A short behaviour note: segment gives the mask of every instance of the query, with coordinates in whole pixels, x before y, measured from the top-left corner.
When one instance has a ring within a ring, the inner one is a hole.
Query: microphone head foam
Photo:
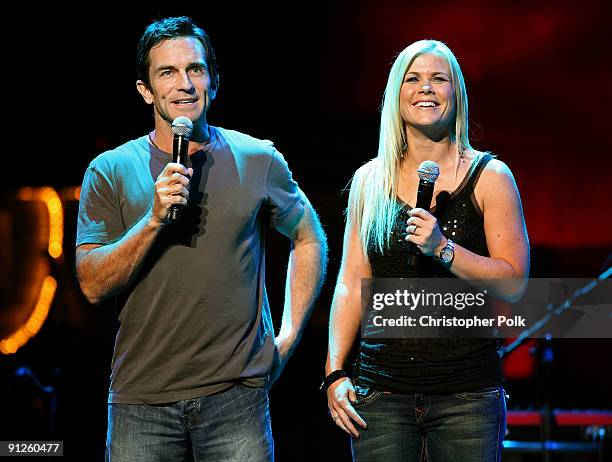
[[[436,181],[440,173],[438,165],[434,161],[426,160],[419,165],[418,171],[418,175],[420,180],[426,181],[432,183]]]
[[[188,118],[184,116],[180,116],[175,119],[172,124],[172,131],[174,135],[183,136],[186,138],[190,138],[193,130],[193,125],[192,121]]]

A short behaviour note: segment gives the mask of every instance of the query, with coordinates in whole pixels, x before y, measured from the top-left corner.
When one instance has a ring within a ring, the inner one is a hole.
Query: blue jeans
[[[213,395],[166,404],[154,405],[128,404],[108,404],[108,429],[106,447],[106,462],[145,462],[193,460],[197,461],[274,461],[274,449],[267,391],[263,388],[253,388],[242,385],[235,385],[228,389]]]
[[[367,430],[360,430],[360,437],[351,441],[353,460],[362,462],[385,461],[410,461],[447,462],[451,461],[480,462],[500,461],[505,431],[506,407],[503,387],[486,388],[480,391],[443,395],[415,393],[411,394],[393,394],[356,386],[357,400],[354,406],[356,410],[367,423]]]

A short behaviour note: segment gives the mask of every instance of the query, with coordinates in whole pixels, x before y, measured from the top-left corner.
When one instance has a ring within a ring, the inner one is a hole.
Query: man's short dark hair
[[[165,40],[181,37],[193,37],[199,40],[202,44],[204,48],[206,61],[211,80],[211,86],[214,88],[217,84],[218,69],[215,54],[209,37],[204,30],[196,25],[189,17],[182,16],[180,17],[172,17],[156,20],[147,27],[140,40],[137,55],[137,78],[145,83],[150,88],[149,72],[150,62],[150,58],[149,53],[152,48]]]

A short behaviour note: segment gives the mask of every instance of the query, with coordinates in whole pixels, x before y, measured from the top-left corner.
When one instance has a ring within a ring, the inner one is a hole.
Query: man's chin
[[[197,123],[197,118],[195,122],[194,123],[194,118],[192,114],[187,113],[183,113],[176,111],[171,112],[173,113],[167,115],[167,116],[163,117],[164,122],[167,124],[171,126],[174,120],[179,117],[186,117],[191,120],[194,125],[198,124]]]

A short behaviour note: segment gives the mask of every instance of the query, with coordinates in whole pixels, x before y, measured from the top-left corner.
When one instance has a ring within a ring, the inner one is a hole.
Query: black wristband
[[[344,370],[340,369],[334,371],[327,375],[321,384],[319,388],[322,391],[327,391],[328,387],[333,383],[340,379],[345,377],[349,377],[349,374]]]

